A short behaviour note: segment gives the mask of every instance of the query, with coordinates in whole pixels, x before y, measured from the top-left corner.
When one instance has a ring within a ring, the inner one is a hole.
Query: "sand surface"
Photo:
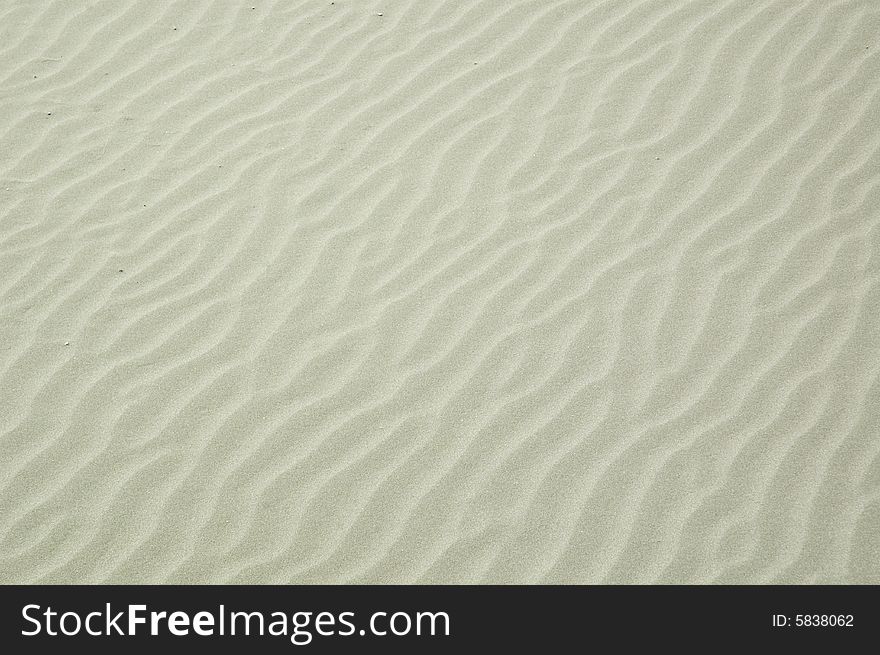
[[[308,0],[0,0],[0,582],[687,582],[880,582],[880,2],[873,0]]]

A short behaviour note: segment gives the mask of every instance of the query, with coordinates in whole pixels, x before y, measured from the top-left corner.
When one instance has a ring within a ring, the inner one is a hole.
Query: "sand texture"
[[[875,0],[178,0],[0,0],[0,582],[425,583],[879,583],[880,568],[880,3]]]

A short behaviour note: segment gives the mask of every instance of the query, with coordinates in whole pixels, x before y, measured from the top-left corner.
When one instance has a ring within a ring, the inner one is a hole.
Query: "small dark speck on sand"
[[[655,159],[656,161],[660,161],[660,157],[655,157]]]
[[[118,269],[119,274],[120,273],[124,272],[124,269]]]
[[[65,346],[69,346],[70,344],[69,340],[68,342],[67,340],[64,344]]]

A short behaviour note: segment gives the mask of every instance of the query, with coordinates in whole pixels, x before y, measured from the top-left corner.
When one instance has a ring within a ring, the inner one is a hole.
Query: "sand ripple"
[[[880,41],[880,4],[872,0],[494,0],[124,1],[83,3],[11,0],[0,6],[0,582],[880,582]]]

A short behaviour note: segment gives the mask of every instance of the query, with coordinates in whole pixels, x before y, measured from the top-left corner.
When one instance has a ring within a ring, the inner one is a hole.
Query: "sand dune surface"
[[[0,1],[0,582],[119,583],[879,583],[880,566],[880,4],[872,0],[178,0]]]

